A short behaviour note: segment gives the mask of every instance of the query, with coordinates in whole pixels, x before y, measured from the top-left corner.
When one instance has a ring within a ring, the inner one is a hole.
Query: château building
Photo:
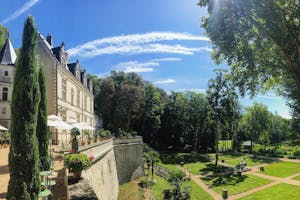
[[[11,117],[10,105],[12,98],[13,85],[15,72],[15,64],[17,56],[13,47],[10,40],[8,38],[0,52],[0,125],[1,125],[7,128],[10,128],[11,121]]]
[[[57,115],[67,122],[85,122],[90,126],[95,127],[93,84],[86,71],[82,69],[78,61],[71,63],[68,62],[68,55],[64,48],[64,43],[56,47],[53,46],[53,39],[49,33],[45,39],[42,34],[38,34],[37,61],[37,67],[44,66],[46,77],[46,86],[48,115]],[[13,81],[15,70],[15,63],[17,56],[11,43],[8,38],[5,44],[1,51],[0,58],[0,88],[1,92],[0,109],[0,124],[8,128],[10,127],[10,106],[13,87]],[[58,142],[58,137],[56,133],[52,139]]]

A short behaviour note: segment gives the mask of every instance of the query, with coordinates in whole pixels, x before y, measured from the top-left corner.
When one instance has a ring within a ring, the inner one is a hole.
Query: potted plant
[[[78,150],[78,143],[77,136],[81,134],[80,133],[78,129],[77,128],[73,128],[71,129],[72,143],[72,149],[74,149],[76,153]]]
[[[98,137],[98,133],[96,132],[95,131],[93,137],[94,135],[94,143],[97,143]]]
[[[80,153],[78,154],[69,154],[65,156],[64,161],[64,166],[68,168],[70,172],[74,173],[73,174],[73,178],[75,179],[79,179],[81,175],[82,171],[83,170],[87,168],[91,165],[91,161],[89,157],[87,155]]]
[[[84,130],[83,133],[86,137],[87,136],[88,141],[87,142],[89,145],[91,143],[91,139],[92,139],[90,135],[90,132],[88,130]]]
[[[105,130],[100,130],[98,133],[100,141],[103,141],[105,137],[106,133],[105,135]]]

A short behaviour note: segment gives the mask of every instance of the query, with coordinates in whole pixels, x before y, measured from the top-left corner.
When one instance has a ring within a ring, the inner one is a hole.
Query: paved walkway
[[[50,178],[56,181],[56,184],[52,189],[54,195],[54,199],[59,200],[63,200],[67,199],[67,192],[65,176],[66,171],[63,165],[63,156],[54,153],[55,158],[54,159],[54,172],[53,174]],[[5,148],[1,146],[0,149],[0,200],[5,200],[6,198],[7,188],[9,180],[9,176],[8,159],[9,147]]]
[[[267,179],[272,180],[273,182],[241,193],[235,195],[229,196],[228,200],[235,200],[249,195],[255,192],[261,191],[281,183],[289,184],[293,185],[300,186],[300,181],[292,180],[295,177],[300,176],[300,173],[297,173],[290,176],[284,178],[272,176],[264,174],[259,173],[259,168],[262,166],[270,165],[268,164],[261,164],[263,165],[259,165],[251,167],[251,171],[245,172],[242,174],[250,174]],[[208,186],[202,182],[200,178],[203,176],[199,175],[195,175],[191,174],[190,176],[193,181],[195,182],[203,189],[208,193],[216,200],[222,200],[222,199],[221,195],[220,195]],[[300,160],[284,159],[280,159],[281,161],[294,162],[300,163]],[[184,171],[187,176],[189,175],[189,171],[184,168],[179,166],[176,167],[183,171]]]
[[[0,146],[0,200],[2,200],[6,199],[7,186],[9,181],[9,174],[8,161],[8,157],[9,147],[4,148],[3,146]]]

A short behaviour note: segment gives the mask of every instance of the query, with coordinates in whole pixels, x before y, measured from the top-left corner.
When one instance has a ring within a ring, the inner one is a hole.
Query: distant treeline
[[[165,150],[170,149],[174,150],[203,152],[214,151],[216,146],[218,139],[231,139],[233,144],[232,150],[239,150],[241,141],[248,140],[261,143],[265,145],[272,144],[277,144],[290,139],[298,139],[297,134],[300,130],[300,126],[297,121],[285,119],[275,114],[270,113],[264,105],[256,103],[251,107],[243,108],[238,101],[238,97],[229,81],[227,81],[222,72],[218,72],[216,78],[210,80],[206,93],[184,92],[172,92],[168,95],[163,90],[144,80],[137,73],[130,73],[118,72],[113,71],[108,77],[102,78],[93,77],[95,97],[95,112],[97,116],[103,120],[103,128],[111,131],[117,136],[120,131],[125,131],[129,132],[136,131],[139,135],[143,136],[145,142],[156,148]]]

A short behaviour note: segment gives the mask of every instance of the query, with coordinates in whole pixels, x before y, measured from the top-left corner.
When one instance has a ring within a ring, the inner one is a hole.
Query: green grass
[[[197,163],[193,163],[185,164],[184,167],[185,168],[191,172],[193,174],[200,174],[201,171],[199,171],[203,169],[206,168],[206,164],[208,164],[208,162],[203,162],[205,163],[199,162],[195,162]]]
[[[287,177],[299,172],[300,172],[300,163],[286,162],[278,162],[264,167],[264,172],[259,172],[268,175],[279,177]]]
[[[152,190],[155,200],[159,200],[163,199],[163,191],[166,189],[170,189],[171,187],[171,186],[168,181],[167,181],[164,179],[160,177],[155,175],[155,179],[156,181],[154,185],[152,186]]]
[[[156,164],[171,171],[178,170],[180,170],[175,166],[177,165],[170,164],[158,163]]]
[[[205,191],[198,185],[193,181],[190,181],[185,184],[186,186],[190,186],[191,190],[191,200],[213,200],[213,198]]]
[[[190,187],[191,195],[191,200],[204,200],[202,199],[209,200],[213,200],[213,198],[199,186],[198,186],[194,181],[184,182],[184,186],[186,186]],[[164,179],[158,176],[154,176],[156,181],[152,188],[152,190],[155,200],[159,200],[163,199],[163,191],[166,189],[171,189],[172,187],[169,182],[168,182]]]
[[[266,179],[258,177],[253,175],[247,174],[248,175],[243,175],[239,177],[235,175],[229,175],[222,177],[224,178],[216,177],[210,180],[206,179],[202,179],[206,184],[212,186],[212,189],[221,195],[222,193],[222,189],[225,188],[228,190],[228,195],[233,195],[244,192],[249,190],[269,183],[273,181]],[[225,186],[223,182],[222,184],[222,179],[226,181],[226,185]]]
[[[300,181],[300,176],[296,176],[298,177],[294,177],[293,180],[295,180]]]
[[[119,189],[119,193],[118,198],[120,200],[142,200],[143,198],[143,193],[138,184],[140,181],[144,180],[144,177],[142,177],[138,179],[124,184],[120,185]]]
[[[223,151],[227,151],[231,150],[232,142],[231,140],[219,140],[218,146],[220,151],[222,152]]]
[[[284,199],[293,200],[299,200],[300,194],[300,187],[292,185],[284,184],[279,184],[274,186],[258,192],[252,194],[246,197],[238,199],[241,200],[280,200]]]
[[[241,161],[245,161],[246,162],[248,166],[253,166],[262,164],[271,163],[272,161],[272,160],[264,158],[260,158],[256,157],[256,158],[246,156],[239,154],[224,154],[220,156],[219,157],[219,161],[224,160],[226,164],[228,164],[234,166],[238,165]]]

